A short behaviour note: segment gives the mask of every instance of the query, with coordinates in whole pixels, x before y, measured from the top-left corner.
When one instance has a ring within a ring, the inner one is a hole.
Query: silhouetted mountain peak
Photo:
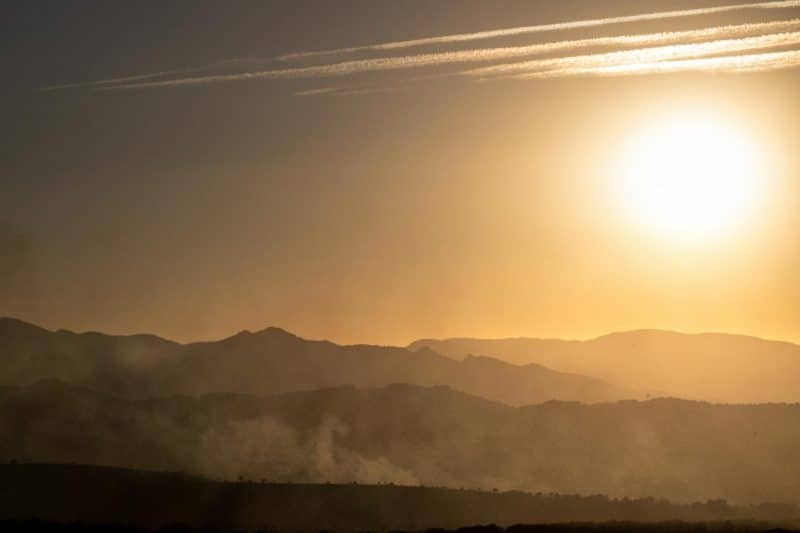
[[[260,330],[254,331],[245,329],[230,337],[223,339],[223,341],[234,340],[248,340],[267,339],[274,340],[297,341],[303,341],[304,339],[280,327],[271,326]]]
[[[800,345],[785,341],[767,339],[756,336],[732,333],[708,332],[687,333],[679,331],[658,329],[637,329],[631,330],[614,332],[583,342],[590,343],[598,341],[627,340],[658,341],[664,342],[673,341],[681,341],[686,342],[706,339],[707,340],[733,341],[751,343],[760,343],[772,345],[782,345],[786,347],[800,347]]]
[[[278,338],[282,338],[294,340],[305,340],[300,337],[282,328],[274,326],[270,326],[254,333],[253,335],[257,336]]]
[[[635,329],[637,330],[618,331],[597,337],[585,342],[589,342],[605,340],[622,339],[636,340],[649,339],[670,339],[691,337],[698,334],[688,334],[670,330],[650,329]]]

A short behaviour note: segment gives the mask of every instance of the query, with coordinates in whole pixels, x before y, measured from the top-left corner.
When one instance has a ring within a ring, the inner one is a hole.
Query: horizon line
[[[357,342],[341,342],[323,338],[306,337],[284,327],[273,325],[254,330],[242,329],[222,337],[184,341],[176,340],[160,334],[143,332],[133,333],[110,333],[94,329],[79,331],[71,329],[46,327],[34,322],[9,315],[0,317],[0,322],[7,321],[17,322],[29,327],[37,328],[53,334],[63,332],[79,335],[97,334],[112,337],[150,337],[175,344],[186,345],[221,342],[243,334],[257,335],[271,330],[278,331],[308,342],[326,342],[344,347],[361,346],[387,347],[409,349],[414,343],[456,341],[511,341],[516,340],[553,341],[571,343],[587,343],[615,335],[631,334],[648,332],[673,334],[683,336],[706,336],[710,335],[748,338],[770,343],[787,344],[800,348],[800,342],[791,340],[767,337],[754,334],[707,330],[691,331],[675,329],[646,327],[616,330],[601,334],[578,338],[535,336],[503,336],[493,337],[465,336],[419,337],[405,344],[396,344]]]

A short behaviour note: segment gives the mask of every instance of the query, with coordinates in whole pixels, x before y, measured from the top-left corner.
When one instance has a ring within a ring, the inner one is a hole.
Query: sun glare
[[[703,241],[728,235],[747,220],[753,213],[763,188],[764,169],[756,143],[747,136],[744,128],[715,117],[686,115],[656,122],[637,136],[625,154],[621,195],[625,208],[633,218],[635,223],[670,239]]]

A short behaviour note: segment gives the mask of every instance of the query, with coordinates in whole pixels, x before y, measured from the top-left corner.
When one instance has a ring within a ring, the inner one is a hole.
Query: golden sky
[[[364,10],[361,3],[322,14],[313,2],[299,4],[296,12],[266,5],[216,14],[169,11],[143,35],[134,30],[156,13],[106,11],[104,28],[87,36],[80,18],[52,33],[56,13],[44,13],[36,32],[16,35],[15,85],[4,90],[19,103],[8,115],[16,128],[6,132],[0,220],[4,281],[0,288],[0,312],[52,327],[120,333],[151,332],[180,340],[206,339],[275,324],[310,338],[402,345],[417,338],[530,336],[584,338],[634,328],[733,332],[800,341],[800,155],[800,76],[800,2],[594,2],[574,0],[561,5],[512,2],[502,14],[492,2],[467,2],[456,14],[444,2],[400,18],[389,5]]]

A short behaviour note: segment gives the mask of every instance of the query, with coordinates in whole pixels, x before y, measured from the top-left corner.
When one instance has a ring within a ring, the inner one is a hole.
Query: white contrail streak
[[[179,74],[184,74],[201,70],[199,69],[184,69],[180,70],[164,71],[152,73],[122,77],[99,80],[84,82],[78,82],[44,87],[40,89],[43,92],[77,88],[95,87],[105,85],[125,84],[126,83],[143,81],[161,77]]]
[[[153,79],[182,74],[188,74],[206,71],[223,66],[241,64],[254,61],[252,58],[236,58],[216,62],[208,65],[171,70],[121,77],[56,85],[41,88],[40,91],[45,92],[66,89],[96,87],[107,85],[120,85],[135,82],[140,82]]]
[[[601,77],[647,75],[666,73],[693,72],[706,72],[735,73],[758,72],[800,67],[800,51],[777,52],[710,58],[703,58],[646,63],[639,63],[589,68],[576,68],[546,71],[524,75],[529,79],[539,79],[590,76],[597,76]]]
[[[334,93],[338,93],[341,89],[336,87],[325,87],[321,88],[310,89],[294,92],[295,96],[314,96],[330,94]]]
[[[517,76],[516,79],[547,79],[573,77],[615,77],[690,72],[725,73],[744,73],[763,72],[793,68],[800,68],[800,50],[719,57],[672,60],[644,63],[619,64],[611,66],[549,70]],[[362,94],[366,92],[384,92],[393,88],[343,92],[335,88],[325,88],[302,91],[294,94],[301,96],[307,96],[329,94]]]
[[[468,50],[397,57],[378,58],[348,61],[324,65],[231,74],[222,74],[138,83],[125,83],[97,88],[106,89],[162,88],[205,84],[217,82],[265,79],[283,79],[340,76],[366,72],[416,68],[461,63],[493,61],[569,51],[592,47],[662,45],[746,36],[757,33],[800,28],[800,18],[791,20],[717,27],[686,31],[596,38],[590,39],[561,41],[514,47]],[[486,68],[499,70],[524,70],[531,61]],[[479,69],[475,71],[480,75],[492,74],[492,70]]]
[[[381,93],[392,92],[399,90],[399,87],[373,87],[351,88],[324,88],[299,91],[294,93],[295,96],[301,96],[305,97],[314,96],[350,96]]]
[[[763,10],[786,9],[800,6],[800,0],[782,0],[778,1],[758,2],[752,3],[642,14],[579,21],[575,21],[483,31],[471,33],[455,34],[345,48],[326,50],[301,52],[282,55],[278,59],[289,60],[370,51],[387,51],[428,45],[443,44],[531,34],[587,28],[617,24],[707,15],[744,10]]]
[[[800,32],[790,32],[737,39],[729,39],[693,44],[684,44],[587,55],[562,57],[491,66],[467,71],[461,74],[480,77],[513,75],[524,78],[528,74],[536,74],[543,71],[598,68],[629,64],[640,64],[681,59],[687,59],[775,47],[800,45]]]

